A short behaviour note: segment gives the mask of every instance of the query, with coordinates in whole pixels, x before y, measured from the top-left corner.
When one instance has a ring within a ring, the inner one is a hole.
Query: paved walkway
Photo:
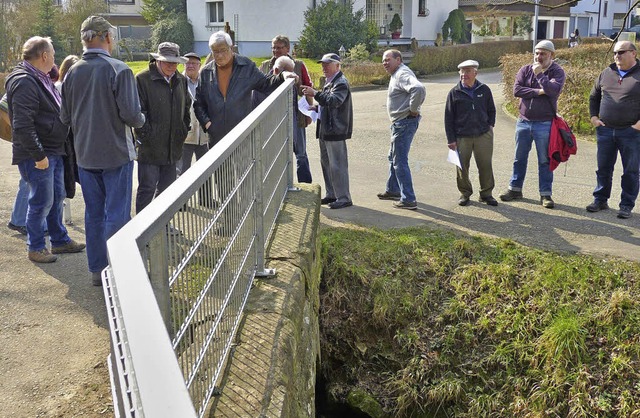
[[[525,199],[512,203],[500,203],[497,209],[478,203],[478,188],[477,171],[473,162],[471,172],[475,193],[469,206],[461,207],[456,204],[459,194],[456,187],[454,166],[446,162],[447,148],[443,123],[444,107],[448,91],[457,81],[457,75],[431,77],[426,80],[427,98],[423,107],[423,117],[409,156],[418,203],[418,211],[409,211],[392,208],[390,202],[377,200],[376,193],[384,190],[388,170],[389,124],[385,108],[386,89],[354,93],[353,99],[355,111],[354,136],[348,143],[351,185],[354,207],[338,210],[322,209],[324,222],[343,221],[386,228],[419,225],[431,227],[445,227],[471,234],[478,233],[511,239],[530,246],[566,251],[616,255],[640,262],[640,214],[637,209],[630,220],[616,219],[620,191],[621,164],[616,167],[611,204],[612,210],[594,214],[588,213],[583,208],[592,201],[592,192],[595,185],[596,147],[594,142],[580,141],[578,153],[555,171],[553,197],[556,203],[556,209],[544,209],[538,202],[537,158],[533,149],[530,155],[529,168],[523,191]],[[494,155],[495,197],[507,189],[513,163],[515,119],[500,110],[503,103],[499,72],[494,70],[485,73],[481,70],[478,78],[490,86],[499,109],[495,129]],[[312,131],[308,129],[308,150],[315,182],[323,183],[319,162],[319,150]]]
[[[355,118],[355,137],[349,141],[351,187],[355,206],[340,210],[322,209],[323,221],[329,225],[345,222],[383,227],[399,227],[415,225],[450,228],[465,233],[509,238],[530,246],[620,256],[640,262],[640,213],[627,220],[616,219],[614,209],[593,215],[583,209],[590,201],[595,179],[595,144],[581,141],[577,156],[572,157],[566,170],[563,165],[557,170],[553,196],[558,206],[554,210],[543,209],[538,202],[536,164],[534,155],[524,190],[525,200],[492,208],[477,202],[477,194],[469,207],[458,207],[454,167],[445,161],[447,150],[442,120],[446,94],[457,79],[454,75],[426,79],[427,100],[423,110],[424,116],[410,155],[419,209],[414,211],[395,210],[388,201],[379,201],[374,194],[383,190],[387,175],[388,121],[385,108],[386,90],[362,91],[354,94]],[[11,145],[0,140],[0,312],[0,417],[111,416],[109,386],[105,360],[108,350],[108,335],[102,291],[90,285],[84,253],[61,256],[55,264],[35,265],[26,259],[25,238],[5,228],[19,179],[17,169],[10,165]],[[497,186],[496,196],[506,188],[510,176],[514,146],[514,120],[499,110],[495,134],[494,168]],[[82,198],[80,192],[73,202],[74,225],[69,227],[72,238],[84,241]],[[308,146],[314,180],[322,184],[317,141],[313,139],[314,128],[310,128]],[[502,102],[499,72],[480,73],[479,79],[489,84],[500,107]],[[615,207],[621,189],[615,184],[613,193]],[[617,166],[615,183],[620,183],[621,168]],[[478,177],[472,174],[475,188]]]

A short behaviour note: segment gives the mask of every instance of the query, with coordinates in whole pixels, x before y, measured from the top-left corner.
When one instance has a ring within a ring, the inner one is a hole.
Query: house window
[[[603,13],[603,17],[607,17],[608,11],[608,1],[606,1],[604,2]]]
[[[209,19],[210,24],[220,23],[224,23],[223,1],[217,1],[215,2],[211,2],[207,3],[208,7]]]
[[[418,3],[418,15],[421,16],[426,16],[426,0],[419,0]]]

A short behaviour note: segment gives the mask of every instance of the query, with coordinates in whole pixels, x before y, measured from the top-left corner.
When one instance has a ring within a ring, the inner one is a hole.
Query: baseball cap
[[[334,53],[327,53],[318,61],[316,62],[321,63],[326,63],[333,62],[340,63],[341,59],[339,55]]]
[[[110,29],[114,29],[116,28],[107,21],[107,20],[100,16],[93,15],[86,18],[83,22],[81,26],[81,32],[84,32],[90,30],[97,32],[104,32]]]

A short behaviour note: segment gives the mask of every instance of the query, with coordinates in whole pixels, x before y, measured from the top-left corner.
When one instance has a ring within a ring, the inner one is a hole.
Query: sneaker
[[[82,243],[79,243],[71,239],[69,242],[61,246],[52,246],[51,253],[54,254],[72,253],[76,253],[80,252],[85,249],[86,245]]]
[[[631,208],[623,206],[621,206],[617,214],[617,217],[623,219],[627,219],[631,217]]]
[[[458,205],[463,206],[464,206],[468,205],[470,200],[469,196],[467,196],[461,195],[458,200]]]
[[[390,200],[399,201],[401,197],[400,193],[391,193],[387,191],[383,192],[385,193],[378,193],[377,196],[380,200]]]
[[[398,202],[394,202],[393,205],[396,208],[401,209],[416,210],[417,208],[417,203],[416,201],[410,202],[404,202],[400,201]]]
[[[496,199],[492,196],[488,196],[484,197],[480,197],[479,200],[481,203],[485,203],[490,206],[498,206],[498,203]]]
[[[610,208],[609,207],[606,201],[596,200],[595,199],[592,203],[585,207],[588,212],[598,212],[602,210],[606,210]]]
[[[499,196],[499,198],[503,201],[510,201],[520,199],[524,198],[523,197],[523,195],[521,191],[516,191],[509,189],[504,193]]]
[[[10,221],[7,225],[8,228],[14,231],[16,231],[23,235],[27,235],[27,231],[26,226],[20,226],[13,224]]]
[[[551,197],[552,196],[541,196],[540,199],[540,201],[543,207],[548,208],[554,208],[555,206],[555,204]]]
[[[101,272],[91,272],[91,277],[92,285],[95,286],[102,286],[102,283]]]
[[[332,198],[326,197],[321,199],[321,203],[322,205],[326,205],[334,202],[338,199],[334,198]]]
[[[37,251],[29,251],[28,256],[29,260],[38,263],[51,263],[57,261],[57,256],[50,253],[46,247],[41,250]]]

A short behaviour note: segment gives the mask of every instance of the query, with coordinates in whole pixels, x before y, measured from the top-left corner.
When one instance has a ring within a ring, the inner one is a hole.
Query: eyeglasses
[[[216,55],[222,55],[227,54],[230,50],[230,48],[227,48],[223,49],[216,49],[212,50],[212,54],[215,56]]]
[[[188,62],[184,64],[186,65],[185,66],[189,67],[190,66],[199,66],[202,64],[198,62]]]
[[[631,51],[629,50],[618,50],[620,51],[615,51],[613,52],[614,56],[619,56],[624,54],[625,53]]]

